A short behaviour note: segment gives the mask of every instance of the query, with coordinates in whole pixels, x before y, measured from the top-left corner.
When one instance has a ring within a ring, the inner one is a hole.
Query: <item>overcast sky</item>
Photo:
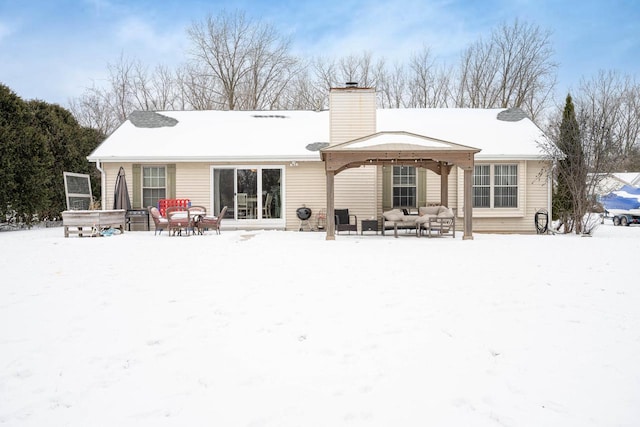
[[[383,57],[390,61],[407,62],[410,54],[428,45],[440,61],[454,65],[462,50],[480,37],[488,37],[492,29],[503,22],[512,23],[516,18],[550,31],[556,60],[559,65],[559,94],[578,86],[580,78],[593,76],[600,70],[616,69],[625,74],[640,75],[640,0],[495,0],[479,1],[439,0],[332,0],[314,1],[256,0],[216,1],[192,0],[0,0],[0,81],[26,100],[35,98],[65,106],[70,98],[79,96],[85,88],[104,81],[108,63],[116,63],[121,55],[139,59],[152,67],[158,64],[173,66],[185,61],[188,47],[186,29],[193,21],[200,21],[210,13],[215,15],[223,11],[243,10],[250,18],[263,20],[273,24],[283,35],[290,36],[294,53],[304,56],[341,56],[369,51],[377,58]]]

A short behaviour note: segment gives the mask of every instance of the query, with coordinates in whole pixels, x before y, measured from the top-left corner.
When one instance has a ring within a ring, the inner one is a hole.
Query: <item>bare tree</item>
[[[207,73],[199,69],[196,64],[187,64],[180,67],[176,72],[177,85],[179,92],[178,99],[182,109],[207,110],[220,109],[224,108],[225,103],[220,86],[221,84],[219,80]]]
[[[538,26],[517,21],[511,25],[504,24],[492,32],[491,38],[487,41],[481,39],[466,50],[462,55],[459,70],[459,84],[456,92],[456,104],[461,107],[496,108],[520,107],[527,111],[534,120],[545,107],[555,83],[555,73],[557,66],[553,60],[553,49],[551,48],[550,33],[542,31]]]
[[[198,65],[195,69],[201,70],[208,77],[217,80],[220,84],[214,86],[218,98],[223,100],[225,108],[232,110],[240,108],[251,109],[265,108],[274,103],[274,97],[277,97],[295,74],[297,61],[289,52],[289,42],[280,36],[272,26],[247,19],[244,13],[237,12],[232,14],[223,13],[216,17],[209,15],[203,23],[194,23],[187,31],[193,45],[190,53],[192,58]]]
[[[568,106],[571,101],[569,96],[562,121],[554,120],[546,131],[551,143],[542,146],[555,162],[555,178],[558,185],[567,188],[554,194],[554,205],[564,203],[567,210],[561,219],[566,232],[590,233],[598,185],[609,174],[618,171],[633,149],[638,146],[640,134],[640,112],[637,108],[638,103],[634,96],[637,92],[638,88],[633,79],[611,72],[602,72],[588,80],[583,80],[575,100],[575,109]],[[567,108],[575,112],[573,120],[576,124],[567,124]],[[561,206],[559,214],[563,214]]]
[[[431,50],[425,46],[417,53],[412,55],[409,61],[409,98],[408,105],[412,107],[421,108],[435,108],[448,106],[451,101],[450,79],[451,71],[437,65],[435,59],[432,57]]]
[[[274,109],[297,110],[312,110],[319,111],[327,107],[327,90],[316,81],[312,80],[309,76],[309,67],[305,66],[289,84],[278,99],[278,103],[274,105]]]
[[[407,106],[408,77],[404,67],[396,63],[390,72],[385,68],[380,68],[377,72],[376,79],[378,83],[376,87],[379,94],[379,105],[383,108],[402,108]]]
[[[108,100],[108,93],[103,89],[95,85],[86,89],[81,96],[69,100],[68,105],[69,109],[81,126],[98,130],[102,135],[108,135],[121,123],[113,112],[110,102]]]
[[[481,40],[466,49],[462,56],[459,70],[458,85],[455,98],[457,107],[483,108],[498,107],[498,98],[495,89],[495,82],[499,67],[496,56],[494,52],[494,46],[490,43],[486,43]]]
[[[624,161],[640,142],[640,86],[629,76],[623,76],[614,71],[600,71],[596,76],[588,80],[582,80],[578,99],[576,103],[578,110],[588,124],[589,131],[603,147],[603,155],[612,159],[612,163],[617,167],[624,167]]]

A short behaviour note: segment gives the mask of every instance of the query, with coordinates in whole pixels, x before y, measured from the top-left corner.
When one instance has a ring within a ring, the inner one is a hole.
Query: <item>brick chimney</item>
[[[356,82],[347,82],[343,88],[332,88],[330,91],[329,108],[330,114],[330,144],[332,145],[362,137],[372,134],[376,132],[376,98],[375,89],[371,88],[360,88]]]

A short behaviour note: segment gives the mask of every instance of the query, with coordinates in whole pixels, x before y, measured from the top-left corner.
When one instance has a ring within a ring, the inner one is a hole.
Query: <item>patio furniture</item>
[[[215,230],[217,234],[220,234],[220,229],[221,223],[227,211],[227,206],[224,206],[220,212],[218,216],[201,216],[197,222],[195,226],[198,230],[198,234],[203,234],[207,230],[211,229]]]
[[[160,215],[160,211],[155,207],[150,206],[148,208],[150,215],[154,222],[155,228],[154,235],[159,234],[168,227],[168,220]]]
[[[394,237],[398,238],[398,230],[416,230],[416,221],[419,217],[416,215],[406,215],[403,210],[399,208],[395,208],[383,213],[381,220],[382,226],[382,235],[386,235],[385,231],[392,230],[394,231]]]
[[[350,235],[351,230],[357,233],[357,216],[349,214],[349,209],[334,209],[335,219],[335,230],[337,234],[341,231],[348,231]]]
[[[420,207],[420,215],[416,222],[416,234],[419,238],[425,230],[428,237],[449,235],[455,238],[455,212],[446,206]]]
[[[249,214],[248,197],[247,193],[237,193],[237,195],[238,217],[242,217],[246,218]]]
[[[168,222],[168,227],[170,235],[182,235],[182,230],[184,230],[187,237],[189,235],[189,231],[192,225],[190,216],[188,208],[183,206],[173,206],[166,209],[166,214]]]
[[[125,210],[120,209],[116,210],[83,210],[63,211],[62,214],[64,230],[64,236],[68,238],[70,234],[76,234],[80,237],[87,236],[98,236],[102,230],[109,228],[118,229],[123,233],[125,228]]]
[[[374,231],[377,236],[378,233],[378,220],[376,219],[372,219],[366,220],[366,219],[361,221],[361,235],[363,235],[365,230],[366,231]]]
[[[193,205],[188,208],[190,219],[190,227],[191,231],[195,234],[198,226],[199,221],[202,217],[206,216],[206,207],[197,205]]]
[[[271,206],[273,198],[273,194],[271,193],[267,193],[265,199],[265,201],[263,207],[263,218],[271,218]]]

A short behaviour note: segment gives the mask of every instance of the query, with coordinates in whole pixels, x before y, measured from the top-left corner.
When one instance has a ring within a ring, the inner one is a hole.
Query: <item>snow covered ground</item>
[[[613,227],[610,222],[600,227],[593,237],[476,234],[474,241],[381,236],[339,236],[336,241],[326,241],[323,233],[223,231],[221,235],[174,237],[138,231],[104,238],[64,238],[61,228],[0,233],[0,425],[15,426],[468,426],[637,426],[640,422],[640,286],[638,262],[640,251],[640,227]]]

